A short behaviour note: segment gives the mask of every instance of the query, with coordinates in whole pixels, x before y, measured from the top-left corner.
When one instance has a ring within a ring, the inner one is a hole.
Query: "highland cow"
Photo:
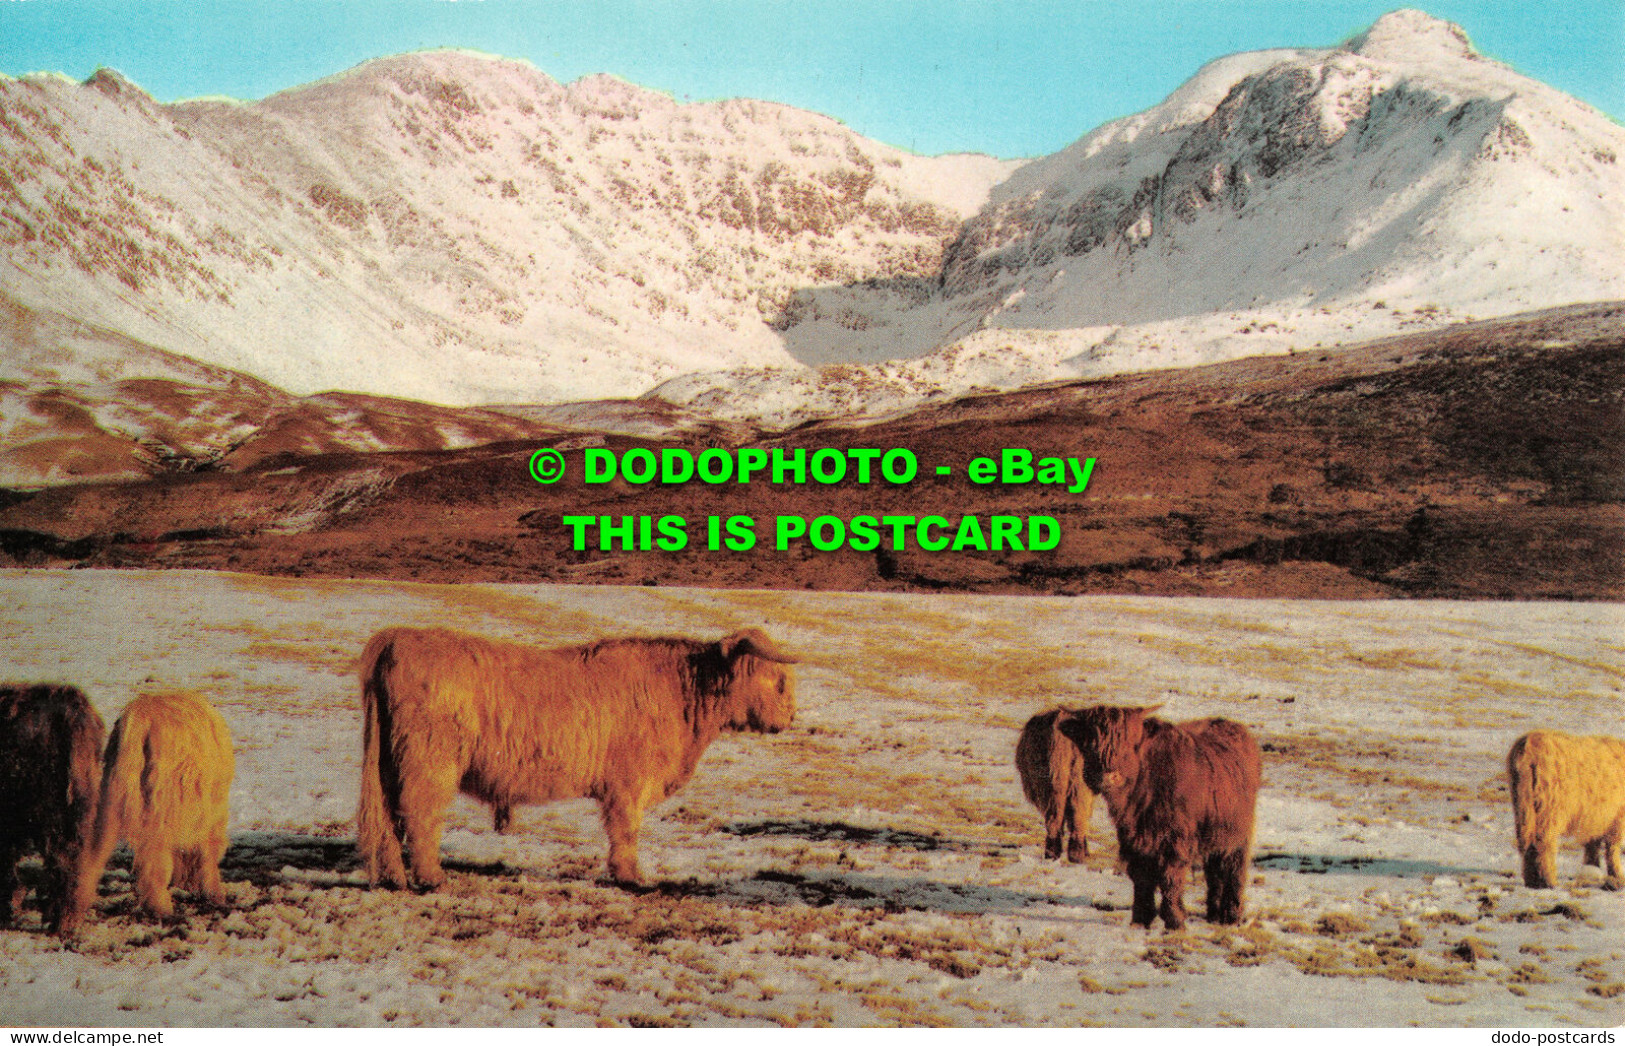
[[[235,767],[232,742],[223,718],[202,696],[183,692],[143,693],[130,702],[117,721],[108,742],[92,851],[79,880],[80,897],[89,906],[114,847],[124,838],[130,841],[138,902],[149,913],[162,918],[174,915],[171,885],[197,893],[218,907],[227,903],[218,865],[227,847],[228,798]]]
[[[1085,783],[1104,798],[1118,834],[1120,857],[1133,883],[1132,925],[1148,927],[1159,912],[1155,894],[1162,892],[1160,915],[1168,929],[1178,929],[1186,922],[1183,894],[1191,864],[1202,859],[1207,885],[1206,916],[1212,922],[1237,923],[1241,919],[1253,841],[1256,800],[1261,778],[1261,749],[1244,726],[1219,718],[1175,724],[1148,715],[1157,709],[1098,706],[1060,716],[1058,730],[1077,745],[1083,760]]]
[[[1057,730],[1057,720],[1069,710],[1058,708],[1031,717],[1022,729],[1016,748],[1015,759],[1024,795],[1043,815],[1046,835],[1045,859],[1060,859],[1064,840],[1067,860],[1079,864],[1089,852],[1087,831],[1094,804],[1094,794],[1083,780],[1083,761],[1077,747]]]
[[[1605,736],[1578,736],[1540,729],[1526,734],[1513,743],[1506,760],[1515,821],[1516,846],[1522,856],[1524,881],[1530,888],[1551,888],[1556,881],[1555,854],[1560,838],[1575,838],[1584,844],[1586,864],[1606,865],[1605,888],[1612,890],[1625,889],[1625,876],[1621,872],[1620,847],[1625,835],[1625,741]]]
[[[75,891],[80,869],[89,848],[96,804],[105,723],[80,690],[63,685],[0,685],[0,926],[13,924],[26,894],[16,867],[24,854],[34,850],[42,855],[45,869],[36,892],[45,929],[66,935],[77,929],[85,912]]]
[[[391,628],[372,638],[359,661],[363,712],[363,768],[357,820],[358,843],[371,882],[400,887],[407,885],[402,843],[410,853],[412,876],[421,888],[433,889],[445,882],[439,852],[446,810],[458,790],[492,806],[497,830],[510,826],[512,806],[582,797],[597,799],[609,842],[609,874],[624,885],[640,883],[637,845],[644,812],[688,782],[707,746],[725,729],[775,732],[790,725],[794,714],[793,659],[776,649],[764,633],[751,628],[710,643],[686,639],[610,639],[572,647],[541,649],[440,629]]]

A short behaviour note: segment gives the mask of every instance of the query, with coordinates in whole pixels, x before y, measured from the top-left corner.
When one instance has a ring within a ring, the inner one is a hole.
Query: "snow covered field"
[[[998,598],[280,580],[223,574],[15,571],[0,574],[0,625],[11,679],[68,681],[85,688],[110,723],[141,684],[194,686],[212,697],[231,725],[239,756],[225,877],[234,910],[210,913],[182,898],[183,920],[164,926],[132,916],[127,859],[116,858],[98,910],[73,950],[41,935],[32,910],[21,929],[0,932],[0,1023],[149,1025],[449,1024],[1366,1025],[1618,1026],[1625,1018],[1625,898],[1603,891],[1572,845],[1561,854],[1562,889],[1531,892],[1518,882],[1501,759],[1514,737],[1533,726],[1621,734],[1625,609],[1617,605]],[[350,828],[359,771],[359,713],[349,662],[384,624],[443,625],[551,644],[624,633],[718,634],[756,624],[801,657],[797,727],[779,736],[727,735],[712,748],[692,783],[649,818],[641,858],[657,888],[637,895],[601,883],[605,844],[590,802],[524,809],[516,835],[495,835],[486,808],[459,799],[445,843],[451,883],[433,896],[367,890],[358,872]],[[1037,814],[1023,803],[1011,759],[1019,724],[1052,703],[1161,703],[1173,719],[1222,714],[1249,724],[1267,749],[1254,882],[1243,927],[1215,928],[1196,915],[1184,933],[1133,930],[1102,807],[1085,866],[1044,863]]]

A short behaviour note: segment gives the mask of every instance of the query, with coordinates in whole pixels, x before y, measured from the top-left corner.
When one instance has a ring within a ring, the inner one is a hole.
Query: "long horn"
[[[747,655],[778,663],[789,664],[797,663],[798,659],[782,651],[760,629],[748,628],[734,633],[724,638],[720,643],[721,653],[730,660]]]

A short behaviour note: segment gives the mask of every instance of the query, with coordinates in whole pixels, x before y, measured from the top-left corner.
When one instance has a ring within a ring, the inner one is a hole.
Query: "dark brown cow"
[[[509,828],[514,805],[590,796],[598,801],[609,840],[609,871],[617,882],[639,883],[637,844],[643,814],[689,781],[704,750],[724,729],[774,731],[790,726],[795,708],[791,658],[776,649],[762,632],[751,628],[712,642],[684,639],[611,639],[573,647],[542,649],[441,629],[391,628],[373,637],[359,661],[365,737],[357,838],[370,881],[404,887],[403,842],[409,850],[413,876],[419,886],[432,889],[445,881],[438,850],[446,810],[458,790],[493,806],[496,828]]]
[[[1157,915],[1156,892],[1162,891],[1160,914],[1167,928],[1176,929],[1186,923],[1183,894],[1191,864],[1202,859],[1207,883],[1207,919],[1222,923],[1240,922],[1253,842],[1256,800],[1261,778],[1261,755],[1257,743],[1243,725],[1219,718],[1175,724],[1148,715],[1157,708],[1097,706],[1062,716],[1057,728],[1076,744],[1083,758],[1085,782],[1103,796],[1117,829],[1120,856],[1134,885],[1132,925],[1148,927]]]
[[[38,851],[46,868],[37,894],[46,928],[65,935],[78,928],[85,912],[76,890],[81,865],[86,857],[93,829],[100,777],[105,724],[81,691],[69,685],[0,685],[0,926],[13,923],[25,895],[16,865],[25,853]]]
[[[1057,720],[1069,710],[1057,708],[1034,716],[1025,724],[1017,743],[1015,759],[1024,795],[1043,815],[1046,830],[1045,855],[1046,859],[1060,859],[1064,843],[1067,857],[1071,863],[1080,863],[1089,852],[1087,832],[1096,797],[1083,780],[1083,761],[1077,747],[1057,731]]]

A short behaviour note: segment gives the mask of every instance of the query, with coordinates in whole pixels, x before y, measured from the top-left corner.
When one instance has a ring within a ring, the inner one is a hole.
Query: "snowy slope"
[[[0,81],[0,291],[31,309],[61,313],[209,363],[246,371],[298,394],[340,388],[451,403],[530,402],[635,394],[676,373],[743,364],[791,364],[772,325],[795,286],[934,272],[944,245],[1011,165],[982,156],[919,157],[865,140],[826,117],[750,100],[688,106],[603,75],[561,87],[527,64],[458,52],[430,52],[377,60],[342,75],[249,105],[215,99],[160,106],[117,74],[103,70],[84,85],[48,75]]]
[[[1377,297],[1396,307],[1430,302],[1485,315],[1625,294],[1625,175],[1619,166],[1625,131],[1580,103],[1475,54],[1456,28],[1414,12],[1397,12],[1335,51],[1240,56],[1221,64],[1239,73],[1254,58],[1266,68],[1234,80],[1203,120],[1185,88],[1157,110],[1105,128],[1012,178],[968,227],[946,260],[943,282],[955,295],[1014,301],[989,318],[999,326],[1072,327],[1143,322],[1267,304],[1280,308],[1317,308]],[[1210,70],[1191,85],[1224,82]]]
[[[841,358],[837,325],[884,334],[843,359],[875,363],[887,341],[920,361],[867,367],[832,382],[807,375],[786,376],[775,399],[832,406],[840,399],[830,385],[867,386],[878,410],[918,397],[1048,380],[1188,365],[1247,355],[1333,345],[1461,320],[1625,296],[1625,131],[1588,106],[1475,53],[1461,29],[1416,11],[1398,11],[1336,49],[1262,51],[1217,59],[1156,108],[1103,126],[1064,150],[1023,167],[999,186],[949,250],[936,286],[831,288],[809,293],[800,310],[808,323],[785,332],[788,343],[814,345],[821,361]],[[749,410],[763,401],[760,374],[679,378],[659,392],[667,399]]]

